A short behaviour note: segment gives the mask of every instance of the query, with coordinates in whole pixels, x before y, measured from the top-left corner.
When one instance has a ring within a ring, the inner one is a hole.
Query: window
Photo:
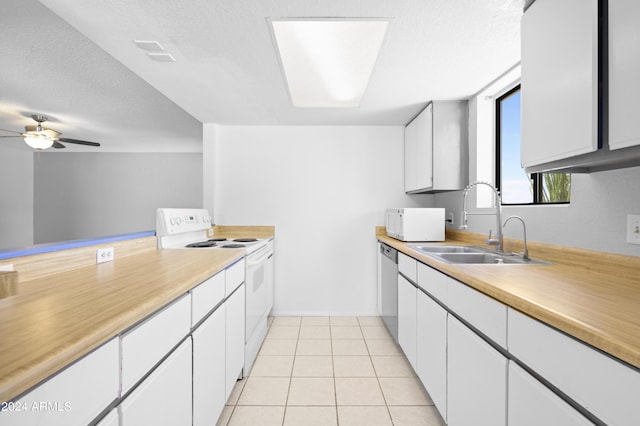
[[[501,191],[503,205],[514,204],[551,204],[568,203],[570,199],[570,189],[571,175],[567,173],[540,173],[526,174],[520,163],[520,141],[521,137],[520,114],[520,86],[517,85],[496,99],[496,178],[497,188]]]

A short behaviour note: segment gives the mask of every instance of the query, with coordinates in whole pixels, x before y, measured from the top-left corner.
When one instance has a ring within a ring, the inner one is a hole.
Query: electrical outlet
[[[448,215],[447,222],[452,225],[453,225],[455,221],[454,218],[454,214],[453,212],[449,212]]]
[[[102,263],[112,261],[114,260],[114,248],[112,247],[109,247],[105,248],[101,248],[97,249],[96,259],[97,263]]]
[[[629,214],[627,217],[627,243],[640,245],[640,215],[633,215]]]
[[[213,237],[214,235],[214,233],[213,228],[209,228],[207,231],[207,236],[209,237]]]
[[[0,272],[9,272],[14,271],[13,266],[13,264],[2,264],[4,265],[0,265]]]

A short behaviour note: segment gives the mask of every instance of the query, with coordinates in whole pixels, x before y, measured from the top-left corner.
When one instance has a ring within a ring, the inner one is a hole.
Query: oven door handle
[[[257,250],[256,252],[252,253],[246,258],[247,266],[253,266],[257,265],[261,263],[267,259],[271,253],[269,251],[267,246]],[[256,259],[257,255],[264,251],[266,255],[260,256],[262,257]]]

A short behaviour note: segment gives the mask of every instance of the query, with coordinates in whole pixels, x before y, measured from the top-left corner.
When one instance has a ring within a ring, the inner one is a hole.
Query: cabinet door
[[[415,119],[405,127],[404,142],[404,155],[405,177],[404,181],[405,187],[405,192],[413,191],[417,189],[417,164],[416,160],[417,148],[417,124]]]
[[[442,417],[446,422],[447,356],[447,311],[422,291],[417,291],[417,367],[416,372],[435,404]]]
[[[587,426],[593,424],[578,412],[523,369],[511,361],[509,365],[508,408],[508,421],[509,425],[528,426],[551,425],[574,426]]]
[[[640,145],[640,121],[637,116],[637,102],[640,97],[640,84],[638,80],[640,73],[640,55],[638,55],[638,46],[640,46],[640,3],[636,0],[616,0],[608,3],[609,77],[609,148],[614,149]]]
[[[402,276],[398,274],[398,341],[408,360],[414,369],[416,368],[416,324],[417,320],[416,313],[416,301],[417,291],[416,287]]]
[[[597,29],[598,19],[597,6],[598,0],[537,0],[526,11],[522,20],[522,73],[521,80],[522,124],[521,163],[525,168],[598,150],[598,44]]]
[[[454,317],[449,314],[448,319],[448,361],[447,418],[449,426],[466,426],[488,425],[495,426],[506,425],[507,371],[507,359]]]
[[[433,104],[429,104],[426,108],[414,121],[417,127],[416,150],[416,189],[425,189],[433,187]]]
[[[81,359],[13,403],[6,411],[0,412],[0,424],[16,426],[46,425],[53,426],[87,425],[115,400],[118,395],[119,379],[119,338],[115,338]]]
[[[225,357],[226,361],[225,382],[225,402],[230,395],[237,380],[242,373],[245,360],[244,350],[245,348],[245,285],[243,284],[225,301],[225,315],[226,319],[225,330]]]
[[[205,320],[193,333],[193,426],[210,425],[212,421],[220,416],[226,401],[225,378],[225,305],[222,305]]]
[[[190,425],[192,421],[192,345],[191,338],[188,338],[141,383],[121,404],[121,414],[120,419],[122,426],[157,425]]]

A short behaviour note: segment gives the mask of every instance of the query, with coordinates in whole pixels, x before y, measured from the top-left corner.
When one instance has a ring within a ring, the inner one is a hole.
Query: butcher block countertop
[[[244,256],[244,250],[152,250],[137,254],[117,259],[111,262],[96,264],[25,281],[11,283],[12,291],[0,300],[0,402],[13,399],[64,367],[93,350]]]
[[[387,237],[379,228],[375,231],[377,239],[469,286],[511,307],[558,329],[635,367],[640,369],[640,258],[610,254],[529,242],[530,256],[535,259],[551,261],[552,265],[516,265],[449,264],[411,249],[412,243],[406,243]],[[465,236],[471,233],[447,232],[447,241],[439,244],[473,245],[484,246],[483,241]],[[510,250],[521,251],[521,245],[516,245],[505,240],[505,247]]]

